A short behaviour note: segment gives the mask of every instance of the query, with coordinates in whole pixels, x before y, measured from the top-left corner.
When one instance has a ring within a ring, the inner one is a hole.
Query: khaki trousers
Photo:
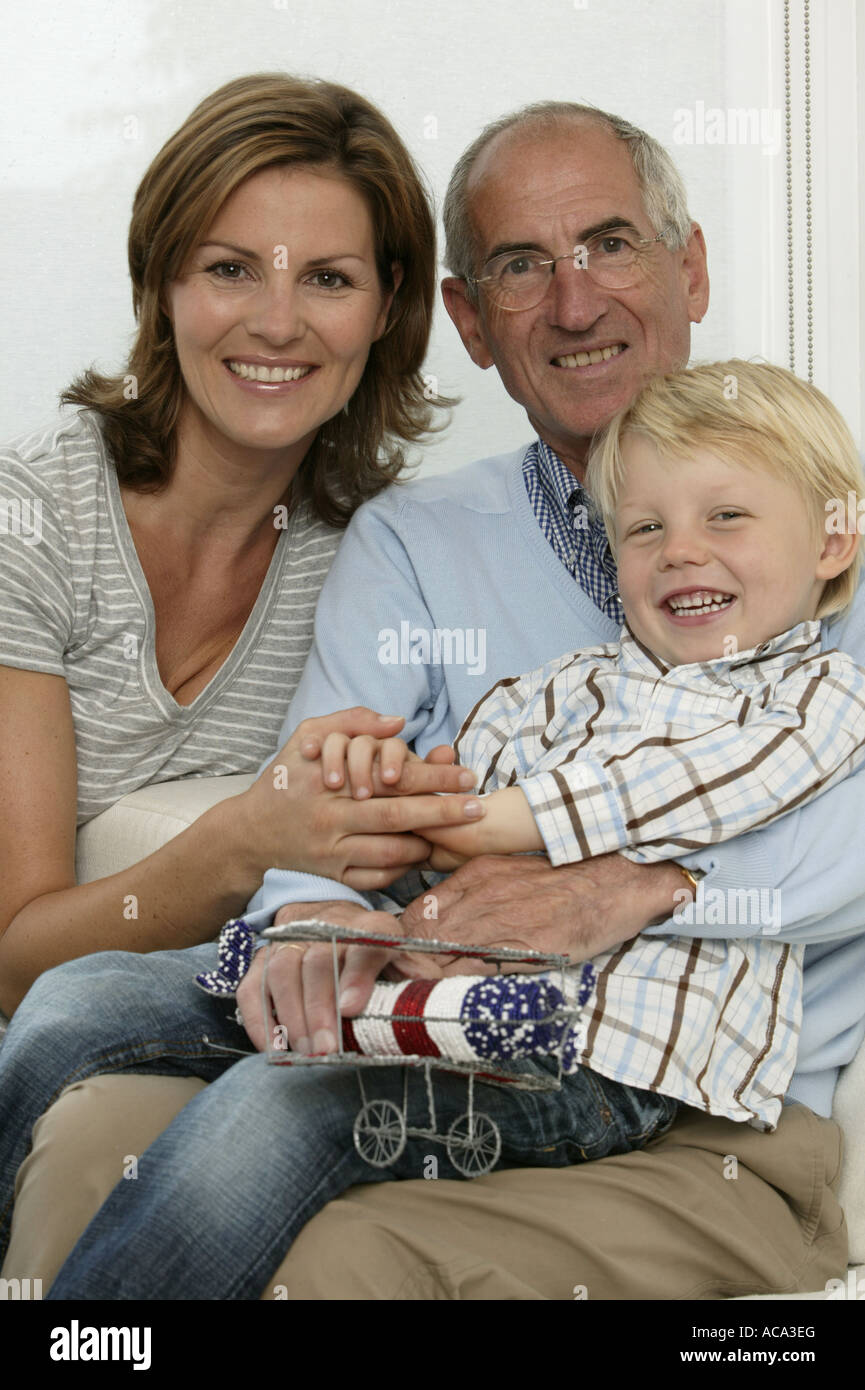
[[[842,1139],[838,1126],[799,1105],[786,1107],[776,1133],[762,1134],[742,1125],[685,1110],[669,1132],[643,1150],[566,1169],[505,1170],[470,1182],[415,1180],[352,1188],[307,1224],[262,1297],[271,1299],[358,1300],[718,1299],[756,1293],[785,1293],[823,1289],[829,1278],[844,1277],[847,1263],[846,1225],[836,1195]],[[46,1293],[64,1259],[110,1190],[203,1083],[195,1079],[115,1075],[95,1078],[68,1088],[34,1128],[33,1149],[19,1172],[12,1237],[3,1277],[41,1278]]]

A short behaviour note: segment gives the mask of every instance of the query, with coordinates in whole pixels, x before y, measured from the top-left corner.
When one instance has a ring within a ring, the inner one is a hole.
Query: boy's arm
[[[772,903],[773,932],[780,940],[811,943],[840,941],[861,934],[865,920],[865,860],[856,830],[861,823],[861,810],[865,797],[865,769],[833,786],[830,792],[766,826],[717,845],[677,856],[679,864],[704,875],[706,888],[714,904],[739,902],[744,891]],[[737,908],[731,913],[707,912],[689,904],[676,910],[675,919],[645,928],[651,935],[669,933],[717,937],[745,937],[763,930],[759,922],[751,924]],[[865,667],[865,581],[861,581],[852,604],[846,612],[823,623],[823,642],[827,652],[841,651]]]
[[[623,754],[604,759],[585,757],[563,761],[558,769],[518,779],[518,784],[484,796],[485,817],[478,824],[427,830],[423,834],[439,849],[431,861],[436,868],[455,868],[460,861],[490,853],[517,853],[545,849],[555,866],[619,850],[641,863],[664,860],[740,835],[776,820],[812,800],[865,762],[865,673],[842,654],[823,655],[781,685],[785,691],[743,728],[735,720],[669,745],[650,738]],[[488,730],[495,721],[485,720],[482,726]]]
[[[438,871],[451,871],[467,860],[487,854],[511,854],[544,850],[544,842],[526,797],[520,788],[512,784],[525,769],[516,738],[524,718],[531,716],[533,696],[563,667],[578,665],[583,658],[577,653],[558,658],[528,675],[503,679],[490,689],[467,717],[453,745],[459,762],[476,773],[478,791],[483,793],[492,777],[503,786],[481,797],[484,813],[482,823],[422,832],[435,848],[429,864]]]
[[[429,862],[434,870],[443,871],[454,869],[467,859],[487,854],[507,854],[544,851],[544,842],[527,798],[520,787],[515,786],[494,791],[483,797],[484,818],[476,824],[422,831],[424,835],[436,848]]]
[[[823,653],[780,683],[773,703],[755,713],[744,727],[733,721],[673,742],[648,738],[624,753],[602,758],[578,757],[548,772],[520,780],[553,865],[615,851],[630,851],[629,857],[644,862],[671,859],[764,826],[816,797],[865,763],[865,673],[841,653]]]

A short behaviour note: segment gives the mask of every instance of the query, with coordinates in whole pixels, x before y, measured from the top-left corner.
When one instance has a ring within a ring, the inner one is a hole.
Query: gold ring
[[[278,950],[285,947],[299,951],[303,954],[305,954],[307,948],[299,944],[288,942],[279,942],[276,948]]]

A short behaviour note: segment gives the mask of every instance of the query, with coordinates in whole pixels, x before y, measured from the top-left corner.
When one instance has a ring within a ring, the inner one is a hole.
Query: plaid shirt
[[[600,610],[618,624],[624,623],[624,615],[617,589],[617,571],[604,525],[588,494],[572,473],[548,445],[539,439],[528,447],[522,466],[523,479],[532,509],[542,531],[558,558]]]
[[[460,761],[482,774],[482,792],[518,783],[528,799],[552,863],[559,864],[617,850],[638,861],[664,860],[764,825],[827,789],[865,761],[865,673],[841,652],[820,650],[820,624],[812,621],[735,656],[669,668],[624,630],[620,643],[563,656],[530,675],[500,681],[473,711],[455,743]],[[619,1081],[663,1092],[712,1113],[773,1128],[795,1062],[801,1006],[801,951],[762,936],[743,941],[640,937],[594,960],[600,980],[577,1061]]]

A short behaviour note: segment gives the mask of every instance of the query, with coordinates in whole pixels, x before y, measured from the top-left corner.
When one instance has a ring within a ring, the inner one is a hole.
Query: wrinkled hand
[[[553,868],[544,856],[485,856],[468,861],[446,880],[411,903],[401,917],[401,929],[406,935],[449,940],[484,947],[511,947],[567,955],[577,963],[631,939],[645,926],[672,913],[683,886],[683,878],[671,864],[639,865],[617,854],[610,854],[575,864]],[[464,959],[443,973],[484,973],[484,966]],[[430,894],[435,897],[436,918],[430,919]],[[530,969],[522,965],[501,969]]]
[[[236,995],[248,1036],[259,1051],[274,1043],[277,1028],[293,1050],[308,1053],[324,1053],[336,1050],[338,1021],[334,987],[333,948],[330,942],[280,943],[257,951]],[[439,977],[443,973],[435,957],[421,955],[413,957],[385,949],[341,945],[336,947],[339,965],[339,997],[341,1013],[349,1017],[359,1014],[367,1003],[376,979],[384,972],[396,980],[408,971],[413,977]],[[352,903],[335,901],[326,903],[295,904],[279,909],[275,923],[314,919],[391,935],[401,932],[401,920],[388,913],[368,911]],[[266,966],[264,1013],[262,1006],[262,986]]]
[[[427,859],[430,843],[414,832],[424,827],[459,825],[484,814],[480,800],[467,795],[438,795],[443,792],[458,793],[465,771],[442,759],[407,761],[398,781],[383,796],[364,801],[353,800],[347,787],[335,792],[323,786],[319,766],[304,756],[300,749],[309,740],[322,740],[335,731],[351,736],[366,733],[389,737],[405,722],[400,718],[386,719],[367,709],[359,707],[317,719],[305,720],[248,790],[234,799],[244,841],[249,847],[252,875],[261,878],[269,867],[292,869],[334,878],[362,891],[385,888],[409,866]]]

